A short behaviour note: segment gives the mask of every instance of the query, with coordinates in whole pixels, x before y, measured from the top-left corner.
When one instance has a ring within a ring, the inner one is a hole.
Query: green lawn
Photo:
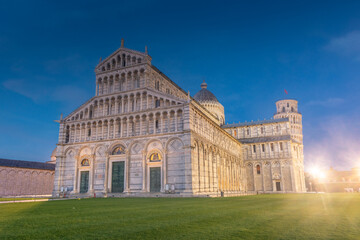
[[[0,239],[292,239],[360,239],[360,194],[310,194],[264,195],[223,198],[131,198],[88,199],[44,202],[16,203],[0,204]]]

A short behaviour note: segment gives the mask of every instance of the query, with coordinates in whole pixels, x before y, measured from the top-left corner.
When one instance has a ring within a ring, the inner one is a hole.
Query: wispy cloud
[[[327,98],[329,99],[321,100],[313,100],[308,102],[307,105],[312,106],[330,107],[335,107],[340,105],[344,103],[346,101],[342,98]]]
[[[56,88],[51,94],[52,99],[55,101],[80,102],[84,101],[85,99],[89,98],[89,94],[86,91],[79,87],[70,85],[64,85]],[[66,100],[63,98],[67,98]]]
[[[7,89],[14,92],[26,97],[32,100],[36,103],[41,103],[47,101],[65,102],[70,103],[76,101],[83,101],[88,97],[88,93],[84,90],[76,86],[70,85],[64,85],[48,84],[51,82],[55,82],[51,79],[44,80],[39,77],[35,79],[10,79],[3,82],[3,86]]]
[[[73,55],[68,56],[61,58],[48,60],[43,62],[44,68],[48,73],[53,74],[58,74],[64,72],[76,73],[80,73],[84,72],[87,68],[88,64],[88,60],[84,59],[82,59],[79,55],[75,54]]]
[[[331,39],[329,43],[325,46],[325,50],[336,53],[342,56],[350,57],[358,61],[360,61],[360,31],[352,31],[342,36]]]
[[[29,98],[33,100],[34,102],[38,102],[41,97],[47,94],[45,89],[36,87],[32,85],[30,80],[20,79],[10,79],[3,82],[3,86],[7,89],[12,91]]]
[[[311,131],[313,132],[305,144],[305,163],[307,167],[315,165],[326,167],[332,166],[338,169],[347,169],[360,165],[360,138],[358,137],[360,134],[360,124],[359,117],[352,117],[352,118],[341,116],[335,116],[337,117],[324,118],[319,123],[315,123]]]

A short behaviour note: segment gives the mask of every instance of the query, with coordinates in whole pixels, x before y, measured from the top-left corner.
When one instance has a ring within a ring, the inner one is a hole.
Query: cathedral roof
[[[226,124],[221,127],[224,128],[239,127],[248,126],[264,124],[274,123],[283,122],[288,122],[289,120],[289,118],[280,118],[278,119],[271,119],[258,121],[246,122],[240,123]]]
[[[46,163],[40,162],[24,161],[20,160],[0,159],[0,166],[8,167],[23,168],[37,169],[48,170],[55,170],[55,164]]]
[[[301,143],[300,142],[292,138],[291,139],[291,135],[283,135],[279,136],[270,136],[262,137],[244,138],[238,139],[238,141],[244,144],[259,143],[272,142],[279,141],[283,141],[290,140],[297,143]]]
[[[194,99],[199,102],[219,102],[213,93],[208,90],[207,89],[207,85],[204,80],[204,82],[201,85],[201,87],[202,89],[194,95]]]

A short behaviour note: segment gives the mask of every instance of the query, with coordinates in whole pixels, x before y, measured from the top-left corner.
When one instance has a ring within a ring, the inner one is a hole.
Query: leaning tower
[[[289,120],[291,124],[291,137],[295,140],[301,143],[303,143],[302,125],[302,116],[300,112],[299,114],[298,107],[298,102],[297,100],[289,99],[283,99],[285,100],[280,100],[276,102],[276,105],[277,111],[274,115],[274,119],[285,118],[289,118]]]
[[[283,99],[285,100],[280,100],[276,102],[277,111],[274,115],[274,119],[284,118],[288,118],[290,123],[291,135],[292,142],[291,147],[292,156],[293,164],[292,162],[293,168],[293,175],[295,179],[295,183],[294,181],[296,191],[305,192],[306,190],[305,184],[304,167],[303,143],[302,124],[302,116],[300,112],[299,114],[298,108],[298,104],[297,100],[289,99]]]

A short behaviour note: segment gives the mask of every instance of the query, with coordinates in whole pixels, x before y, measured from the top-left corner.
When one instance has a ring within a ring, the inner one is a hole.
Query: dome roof
[[[202,89],[194,95],[194,99],[199,102],[219,102],[213,93],[208,90],[207,89],[207,85],[204,80],[204,82],[201,85],[201,87]]]
[[[56,146],[51,155],[51,157],[56,157],[57,149],[57,148]]]

